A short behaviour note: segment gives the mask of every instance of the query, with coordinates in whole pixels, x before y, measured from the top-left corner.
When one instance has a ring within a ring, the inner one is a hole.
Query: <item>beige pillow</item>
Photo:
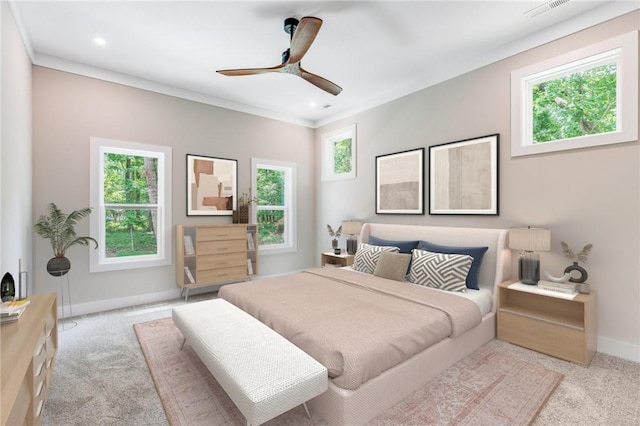
[[[397,281],[404,281],[407,271],[409,263],[411,260],[411,255],[407,254],[388,252],[381,252],[373,275]]]

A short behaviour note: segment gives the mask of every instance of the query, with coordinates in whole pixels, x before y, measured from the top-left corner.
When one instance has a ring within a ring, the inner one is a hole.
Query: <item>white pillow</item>
[[[381,253],[384,252],[391,252],[395,253],[399,252],[399,247],[383,246],[377,246],[361,243],[355,255],[354,262],[351,268],[356,271],[373,274],[375,270]]]
[[[448,291],[466,292],[466,279],[474,258],[468,255],[437,253],[415,249],[414,248],[412,256],[411,268],[409,275],[409,281],[413,283]]]

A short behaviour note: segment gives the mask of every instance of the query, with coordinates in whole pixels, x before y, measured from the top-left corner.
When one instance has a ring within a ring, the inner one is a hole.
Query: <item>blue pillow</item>
[[[381,246],[391,246],[398,247],[400,253],[406,253],[411,254],[413,249],[415,249],[419,242],[418,240],[410,241],[399,241],[387,240],[371,236],[370,235],[368,244],[372,245]]]
[[[419,241],[416,249],[427,251],[446,254],[463,254],[473,257],[473,261],[467,276],[466,283],[467,288],[479,290],[478,280],[479,271],[483,257],[488,248],[489,247],[457,247],[440,245],[425,241]]]

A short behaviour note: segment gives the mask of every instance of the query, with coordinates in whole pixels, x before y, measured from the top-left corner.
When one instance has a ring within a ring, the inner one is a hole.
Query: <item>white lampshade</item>
[[[348,235],[359,235],[362,227],[362,222],[358,221],[353,221],[349,220],[351,221],[342,221],[342,233]]]
[[[549,251],[551,243],[550,230],[545,228],[540,228],[528,227],[526,228],[513,228],[509,230],[509,246],[511,249],[527,251]]]

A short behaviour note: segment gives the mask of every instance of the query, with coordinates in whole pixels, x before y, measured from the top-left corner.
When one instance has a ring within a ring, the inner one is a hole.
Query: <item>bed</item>
[[[363,424],[418,389],[439,373],[495,337],[495,289],[498,283],[510,278],[510,255],[506,242],[508,232],[503,229],[461,228],[381,224],[368,223],[363,226],[360,237],[362,244],[353,268],[314,268],[292,275],[225,286],[220,289],[219,296],[249,313],[285,337],[328,368],[330,380],[329,390],[309,402],[309,408],[330,424]],[[442,257],[443,263],[460,262],[466,276],[462,276],[463,286],[469,286],[472,275],[478,280],[472,284],[478,290],[445,291],[394,279],[386,279],[387,274],[371,273],[378,258],[365,258],[366,251],[394,253],[379,256],[400,258],[398,251],[408,251],[405,242],[426,244],[413,251],[408,277],[421,269],[419,254]],[[482,248],[481,262],[455,250],[470,248]],[[474,274],[467,274],[471,265],[475,265]]]

